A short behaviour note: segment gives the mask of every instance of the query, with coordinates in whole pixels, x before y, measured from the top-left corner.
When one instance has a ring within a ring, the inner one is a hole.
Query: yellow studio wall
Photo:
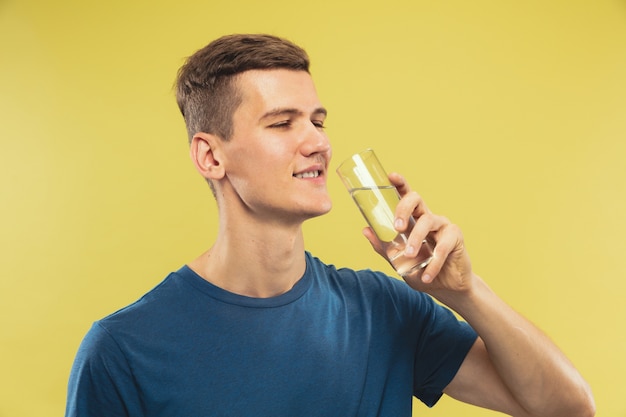
[[[207,248],[215,235],[217,213],[209,190],[188,161],[185,130],[170,87],[184,58],[214,38],[231,32],[267,32],[291,38],[309,51],[320,96],[330,111],[328,131],[334,146],[335,163],[366,146],[375,148],[386,167],[404,173],[435,211],[446,215],[463,228],[475,269],[506,300],[546,331],[575,363],[594,388],[600,417],[626,416],[622,381],[626,370],[626,283],[623,259],[626,231],[626,3],[616,0],[532,0],[523,2],[394,0],[382,3],[322,1],[298,5],[286,0],[128,2],[2,0],[0,8],[0,417],[26,417],[63,415],[66,383],[77,346],[93,321],[137,299],[169,273]],[[334,211],[305,225],[308,249],[330,264],[391,269],[374,255],[359,231],[365,224],[336,177],[330,176]],[[432,411],[415,401],[415,415],[472,417],[497,415],[444,399]]]

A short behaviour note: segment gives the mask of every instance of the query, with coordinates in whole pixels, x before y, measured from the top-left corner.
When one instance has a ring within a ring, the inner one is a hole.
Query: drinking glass
[[[389,180],[386,172],[372,149],[367,149],[354,155],[339,165],[337,172],[369,225],[381,242],[387,259],[399,275],[404,276],[425,267],[431,261],[433,254],[432,246],[428,241],[424,240],[416,257],[407,257],[404,253],[408,237],[415,223],[415,219],[410,217],[408,226],[405,232],[400,233],[394,229],[395,211],[400,198],[396,189]]]

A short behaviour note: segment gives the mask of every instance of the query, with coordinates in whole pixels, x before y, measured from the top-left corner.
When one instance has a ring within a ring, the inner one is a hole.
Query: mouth
[[[313,171],[308,171],[299,173],[292,175],[296,178],[301,179],[312,178],[316,178],[322,175],[322,171],[320,170],[311,170]]]

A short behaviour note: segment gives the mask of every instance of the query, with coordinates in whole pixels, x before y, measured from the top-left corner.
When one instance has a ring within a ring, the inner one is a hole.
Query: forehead
[[[307,112],[313,111],[321,106],[312,77],[305,71],[299,71],[284,69],[272,69],[268,70],[250,70],[239,75],[237,81],[242,97],[241,110],[264,113],[272,109],[287,107]]]

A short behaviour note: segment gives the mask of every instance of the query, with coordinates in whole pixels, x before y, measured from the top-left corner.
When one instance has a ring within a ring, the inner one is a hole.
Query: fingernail
[[[422,277],[422,281],[425,283],[428,283],[432,281],[430,280],[432,280],[430,275],[426,274],[425,273]]]
[[[410,256],[412,256],[415,252],[415,248],[411,245],[407,245],[404,251],[405,255]]]
[[[397,230],[398,229],[402,228],[404,223],[402,219],[400,218],[396,218],[394,222],[394,226]]]

